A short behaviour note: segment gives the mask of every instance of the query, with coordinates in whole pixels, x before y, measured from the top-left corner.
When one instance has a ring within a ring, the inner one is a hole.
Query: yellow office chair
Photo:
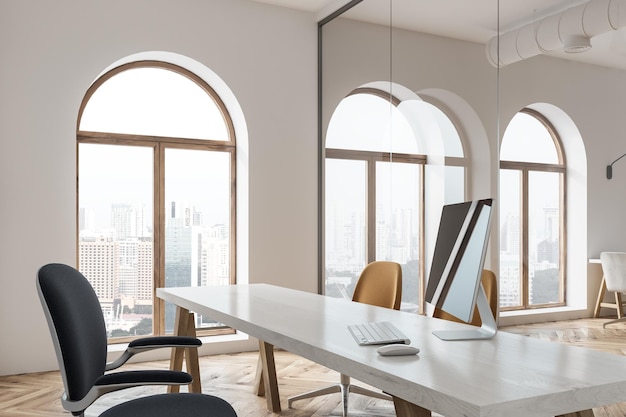
[[[357,283],[353,296],[352,301],[399,310],[402,296],[402,274],[401,267],[398,263],[385,261],[376,261],[367,265],[362,272]],[[338,392],[342,393],[343,416],[347,416],[348,402],[348,396],[350,392],[387,400],[392,400],[391,396],[380,392],[370,390],[350,384],[350,376],[340,374],[340,384],[338,384],[287,398],[289,408],[294,401]]]
[[[482,273],[481,278],[481,282],[486,294],[489,305],[495,319],[497,316],[497,311],[499,299],[496,274],[493,271],[484,269]],[[462,320],[436,307],[432,317],[444,319],[450,321],[465,323]],[[469,324],[480,327],[482,323],[477,307],[475,307],[472,321]]]

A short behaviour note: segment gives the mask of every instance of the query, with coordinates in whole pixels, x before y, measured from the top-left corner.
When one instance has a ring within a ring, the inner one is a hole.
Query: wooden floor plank
[[[290,353],[278,350],[275,355],[282,410],[280,414],[268,412],[265,399],[254,395],[253,387],[258,357],[258,352],[218,355],[199,358],[203,392],[219,396],[230,402],[240,417],[260,417],[265,416],[302,417],[341,416],[341,403],[339,394],[294,402],[292,410],[287,407],[287,397],[338,382],[340,376],[335,372]],[[71,414],[62,411],[60,399],[63,389],[59,372],[49,372],[0,377],[0,417],[67,417]],[[615,354],[626,355],[626,323],[618,323],[603,329],[602,324],[610,319],[586,319],[506,327],[499,330],[555,342],[605,351]],[[395,416],[393,405],[390,401],[374,399],[357,395],[350,395],[350,416],[376,416],[380,417]],[[87,412],[87,417],[95,417],[112,405],[147,394],[166,392],[164,387],[143,387],[109,394],[96,402]],[[595,417],[626,417],[626,402],[594,409]],[[127,365],[124,369],[168,369],[168,361],[153,362]],[[352,382],[368,387],[357,381]]]

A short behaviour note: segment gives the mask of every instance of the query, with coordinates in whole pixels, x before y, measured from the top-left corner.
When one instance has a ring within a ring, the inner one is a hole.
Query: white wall
[[[76,123],[79,105],[90,83],[109,65],[127,56],[147,51],[166,51],[186,56],[210,68],[229,86],[242,108],[248,128],[249,146],[249,282],[266,282],[311,291],[317,289],[317,220],[316,47],[317,25],[313,15],[241,0],[176,0],[39,1],[3,0],[0,5],[0,190],[1,205],[0,218],[0,375],[53,369],[57,367],[50,338],[35,289],[35,276],[39,267],[50,262],[76,263]]]

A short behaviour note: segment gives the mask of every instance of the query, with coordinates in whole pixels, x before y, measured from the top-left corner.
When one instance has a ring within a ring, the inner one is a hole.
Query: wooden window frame
[[[499,307],[503,311],[529,310],[563,306],[567,305],[566,282],[567,273],[566,266],[567,231],[566,227],[567,221],[567,186],[566,163],[562,145],[555,128],[544,115],[527,107],[519,112],[531,115],[545,127],[553,141],[557,154],[558,164],[512,161],[500,160],[500,170],[506,169],[519,172],[521,180],[520,194],[520,228],[521,240],[520,244],[521,252],[520,279],[521,297],[519,306]],[[559,199],[560,208],[559,219],[559,303],[529,304],[529,298],[529,227],[528,223],[529,217],[529,209],[528,205],[529,195],[529,176],[530,172],[548,172],[559,173],[560,192]]]
[[[418,215],[419,229],[419,259],[418,294],[419,311],[422,315],[424,311],[424,298],[426,281],[424,256],[425,252],[424,245],[424,231],[425,177],[425,167],[427,159],[425,155],[415,154],[403,154],[386,152],[364,151],[325,148],[325,159],[349,160],[365,162],[367,171],[366,198],[366,262],[370,263],[376,260],[376,220],[376,163],[381,162],[414,164],[419,166],[420,181],[419,186],[419,211]]]
[[[156,296],[156,289],[165,286],[165,194],[164,186],[165,176],[165,149],[182,149],[228,153],[230,160],[230,199],[229,284],[236,285],[236,233],[236,141],[233,122],[225,105],[219,96],[204,80],[185,68],[166,62],[147,60],[124,64],[109,71],[97,79],[87,91],[80,106],[77,124],[76,166],[77,170],[76,199],[77,265],[78,261],[79,229],[78,225],[79,211],[78,184],[79,150],[80,144],[97,144],[151,147],[153,151],[153,206],[154,210],[153,221],[153,277],[154,275],[152,292],[153,304],[153,335],[165,335],[165,302]],[[124,71],[138,68],[156,68],[170,70],[191,80],[209,95],[220,111],[228,131],[228,140],[194,139],[179,137],[166,137],[160,136],[83,131],[79,129],[81,120],[85,107],[96,90],[107,80]],[[210,329],[202,328],[197,329],[199,337],[234,333],[234,329],[224,326]],[[132,337],[117,337],[109,340],[109,343],[123,343],[136,339]]]
[[[420,231],[419,236],[419,242],[418,313],[425,314],[425,290],[426,286],[425,257],[425,183],[427,156],[420,154],[408,154],[388,152],[366,151],[331,148],[324,148],[324,159],[358,160],[366,162],[367,170],[367,188],[366,227],[367,231],[366,258],[368,263],[375,260],[376,246],[376,161],[420,164],[419,203],[420,207],[418,217]],[[459,167],[464,169],[464,196],[467,191],[468,175],[467,177],[468,163],[467,151],[459,133],[459,137],[463,151],[463,157],[455,157],[445,156],[444,162],[445,166]],[[359,87],[350,92],[348,96],[359,94],[369,94],[386,100],[396,107],[401,103],[400,99],[394,95],[376,88],[368,87]],[[451,120],[455,128],[459,132],[456,122]],[[325,287],[323,281],[320,287]]]

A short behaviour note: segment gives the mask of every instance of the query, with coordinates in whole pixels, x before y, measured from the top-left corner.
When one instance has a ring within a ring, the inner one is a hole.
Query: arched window
[[[174,326],[174,307],[155,298],[155,287],[218,285],[234,284],[235,278],[235,137],[231,119],[219,96],[200,78],[182,67],[158,61],[142,61],[123,65],[109,71],[96,80],[85,95],[78,120],[78,266],[94,287],[101,303],[110,337],[131,337],[136,335],[170,333]],[[221,332],[219,324],[198,315],[196,325],[214,333]]]
[[[524,109],[515,115],[504,132],[500,154],[500,303],[501,309],[519,309],[565,305],[565,217],[566,213],[565,200],[565,162],[560,141],[555,130],[546,118],[534,110]]]
[[[403,271],[403,309],[416,311],[422,303],[424,279],[423,253],[424,249],[424,181],[427,158],[419,146],[428,141],[437,141],[442,153],[458,171],[450,173],[450,182],[460,181],[462,190],[464,182],[463,153],[458,134],[454,126],[441,110],[419,99],[403,101],[388,93],[374,88],[359,88],[342,100],[333,113],[326,135],[325,160],[325,295],[351,298],[355,284],[365,265],[376,260],[388,260],[401,263]],[[459,187],[451,186],[450,198],[458,197]]]

